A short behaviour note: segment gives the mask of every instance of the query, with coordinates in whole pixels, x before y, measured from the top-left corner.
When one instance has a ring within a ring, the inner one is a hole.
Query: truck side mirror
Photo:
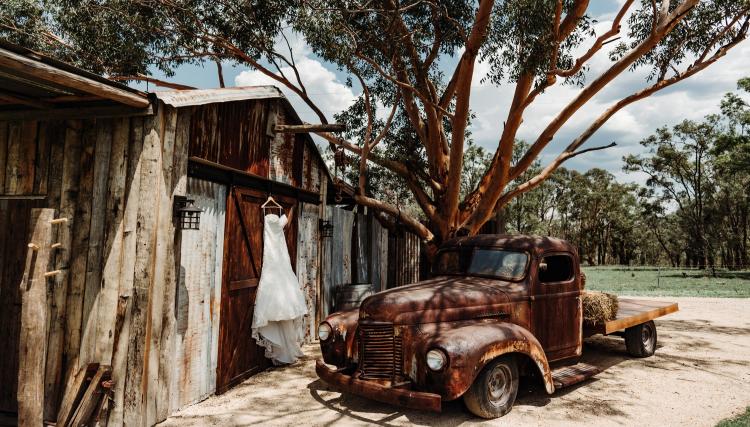
[[[543,272],[547,270],[548,266],[546,262],[541,262],[539,265],[539,271]]]

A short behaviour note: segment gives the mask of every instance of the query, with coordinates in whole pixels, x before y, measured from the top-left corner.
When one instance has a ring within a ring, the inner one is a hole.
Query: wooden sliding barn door
[[[263,247],[263,213],[260,206],[266,201],[266,195],[261,191],[237,187],[233,187],[227,199],[220,323],[217,375],[217,394],[222,393],[246,378],[270,366],[270,361],[264,357],[264,348],[257,345],[251,336],[251,329],[254,307],[262,265]],[[296,240],[297,236],[296,217],[285,229],[286,238],[291,260],[296,260]],[[275,198],[287,211],[295,203],[293,199]]]

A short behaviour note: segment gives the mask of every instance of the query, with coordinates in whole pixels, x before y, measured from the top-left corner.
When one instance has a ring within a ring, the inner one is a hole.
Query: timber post
[[[23,277],[20,287],[21,301],[21,324],[19,352],[18,391],[18,426],[39,426],[43,424],[45,359],[46,358],[47,296],[47,280],[49,273],[52,236],[52,224],[55,214],[55,209],[31,209],[30,235]]]

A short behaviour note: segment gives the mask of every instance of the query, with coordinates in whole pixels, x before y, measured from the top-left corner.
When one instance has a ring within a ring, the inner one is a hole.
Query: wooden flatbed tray
[[[595,334],[608,334],[622,330],[657,318],[678,311],[678,304],[669,302],[649,300],[642,300],[626,298],[618,298],[618,312],[616,318],[603,324],[593,326],[586,331],[587,336]]]

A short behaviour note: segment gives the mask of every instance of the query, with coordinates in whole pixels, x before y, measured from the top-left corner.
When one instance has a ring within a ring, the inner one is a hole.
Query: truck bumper
[[[388,387],[369,381],[357,379],[329,368],[321,359],[316,360],[316,372],[320,379],[332,386],[342,391],[361,396],[377,401],[407,408],[427,410],[437,412],[441,412],[441,396],[437,394],[409,390],[405,389]]]

